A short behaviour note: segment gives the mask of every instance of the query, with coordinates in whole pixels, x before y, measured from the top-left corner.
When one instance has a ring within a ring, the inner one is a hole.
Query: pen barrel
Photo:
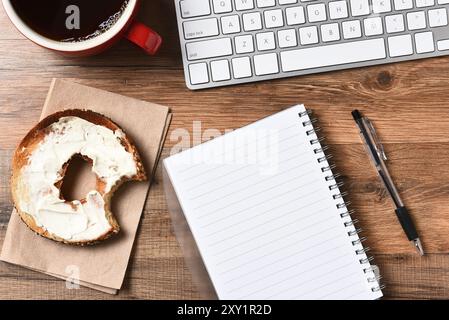
[[[407,236],[409,241],[411,241],[418,238],[418,235],[415,226],[409,213],[406,207],[402,206],[395,210],[397,216],[399,221],[403,228],[403,229]]]

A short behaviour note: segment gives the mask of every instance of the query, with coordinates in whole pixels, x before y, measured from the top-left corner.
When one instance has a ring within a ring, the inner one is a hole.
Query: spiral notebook
[[[355,226],[340,190],[340,185],[337,181],[314,126],[314,121],[303,105],[298,105],[170,157],[164,161],[164,166],[216,293],[219,299],[376,299],[382,296],[381,287],[358,234],[359,229]]]

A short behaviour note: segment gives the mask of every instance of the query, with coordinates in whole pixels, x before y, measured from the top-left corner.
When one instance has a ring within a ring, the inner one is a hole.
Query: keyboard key
[[[396,10],[405,10],[413,8],[413,4],[412,0],[394,0],[394,6]]]
[[[297,46],[297,41],[296,30],[294,29],[288,29],[286,30],[280,30],[278,33],[278,37],[279,47],[282,48],[294,47]]]
[[[424,32],[420,33],[416,33],[415,35],[415,39],[416,51],[418,53],[426,53],[435,51],[433,33],[431,32]]]
[[[344,64],[381,59],[386,58],[384,39],[371,39],[368,40],[336,44],[324,46],[286,51],[281,53],[281,58],[282,70],[286,72],[293,71]]]
[[[314,22],[325,21],[326,19],[326,9],[324,3],[319,3],[321,4],[317,4],[309,5],[307,6],[308,18],[309,22]]]
[[[413,54],[412,42],[411,35],[407,34],[403,35],[391,37],[388,38],[388,45],[390,57],[395,57],[409,55]]]
[[[448,23],[447,12],[446,8],[442,8],[438,9],[428,10],[429,19],[429,23],[430,27],[435,27],[446,26]]]
[[[275,49],[275,40],[274,33],[272,32],[266,32],[264,33],[260,33],[256,35],[256,39],[257,47],[259,51],[263,51]]]
[[[449,0],[438,0],[438,4],[448,4],[449,2]]]
[[[241,11],[245,10],[249,10],[254,9],[254,1],[252,0],[234,0],[235,2],[235,6],[236,10]],[[192,0],[194,1],[196,0]]]
[[[405,30],[404,21],[403,15],[399,14],[398,15],[394,15],[386,16],[385,18],[385,22],[387,33],[392,33],[401,32]]]
[[[362,36],[361,29],[360,21],[358,20],[353,20],[351,21],[346,21],[342,23],[343,35],[344,39],[349,39],[358,38]]]
[[[213,2],[214,12],[217,14],[223,13],[227,13],[232,12],[232,4],[231,0],[213,0]]]
[[[278,73],[279,71],[279,67],[277,55],[276,53],[270,53],[268,54],[258,55],[254,56],[254,62],[255,74],[259,76]]]
[[[240,57],[242,58],[238,58],[232,59],[233,74],[236,79],[251,77],[252,73],[250,59],[249,57]]]
[[[237,33],[241,31],[240,24],[239,16],[237,15],[234,15],[230,16],[226,16],[221,18],[221,20],[222,30],[223,34],[228,34]]]
[[[390,0],[372,0],[373,6],[373,12],[376,13],[381,13],[390,12],[391,10],[391,4]]]
[[[418,8],[423,7],[434,6],[435,3],[434,0],[414,0],[416,1],[416,5]]]
[[[311,26],[307,27],[301,28],[299,30],[299,36],[301,45],[313,44],[318,43],[318,36],[317,27],[315,26]]]
[[[331,19],[339,19],[346,18],[348,17],[348,13],[347,4],[345,0],[341,0],[343,1],[337,1],[329,2],[328,7],[329,5],[329,14]]]
[[[369,5],[368,0],[350,0],[351,10],[352,16],[360,16],[367,15],[370,13],[370,9]]]
[[[257,0],[257,6],[260,8],[270,7],[275,6],[276,2],[275,0]]]
[[[262,29],[262,21],[261,16],[259,12],[255,12],[253,13],[248,13],[243,15],[243,20],[244,30],[247,31],[253,31]]]
[[[297,0],[279,0],[279,4],[281,5],[296,4],[297,2]]]
[[[322,41],[325,42],[335,41],[340,40],[340,36],[339,27],[338,23],[333,23],[331,24],[325,24],[321,25],[321,29]]]
[[[426,27],[426,22],[425,15],[424,11],[421,11],[417,12],[407,13],[407,22],[408,28],[409,30],[413,30],[422,29]]]
[[[180,1],[181,13],[182,17],[185,18],[197,17],[199,16],[210,15],[211,13],[209,2],[209,0],[182,0],[184,1]]]
[[[221,81],[230,80],[231,76],[230,77],[229,62],[226,60],[218,60],[220,61],[215,61],[211,62],[211,68],[212,80],[216,82]]]
[[[438,41],[437,44],[438,50],[442,51],[445,50],[449,50],[449,40],[440,40],[442,41]]]
[[[187,58],[189,60],[197,60],[217,57],[230,55],[233,53],[232,49],[231,38],[219,38],[221,39],[208,40],[204,41],[192,42],[186,44]]]
[[[238,54],[249,53],[254,52],[254,44],[252,35],[246,35],[242,36],[238,36],[234,38],[235,42],[236,53]]]
[[[364,20],[364,26],[365,34],[366,36],[370,36],[379,35],[383,33],[383,30],[382,21],[380,17],[375,17],[371,18],[368,18]]]
[[[266,28],[273,28],[280,27],[284,26],[283,15],[281,8],[276,10],[268,10],[264,12],[264,14],[265,24]]]
[[[185,39],[192,39],[213,36],[215,36],[219,34],[218,26],[218,22],[216,18],[211,18],[207,19],[197,20],[191,21],[187,21],[183,23],[184,33]]]
[[[206,63],[199,63],[195,64],[190,64],[188,68],[189,68],[190,82],[193,85],[208,83],[209,81],[209,76]]]
[[[287,24],[290,25],[296,25],[305,23],[305,18],[304,9],[305,8],[297,6],[299,7],[291,7],[286,9],[286,14]]]

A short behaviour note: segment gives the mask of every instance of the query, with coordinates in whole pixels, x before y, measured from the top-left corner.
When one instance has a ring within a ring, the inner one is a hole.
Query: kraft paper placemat
[[[67,109],[89,109],[105,115],[121,126],[130,138],[134,141],[141,156],[149,178],[148,182],[129,182],[122,186],[114,196],[112,207],[113,212],[117,218],[121,227],[120,233],[112,238],[94,246],[80,247],[64,245],[41,237],[33,233],[21,220],[17,213],[13,212],[9,223],[0,258],[1,260],[64,279],[75,277],[79,276],[79,284],[112,294],[116,293],[122,286],[136,234],[151,182],[168,128],[171,118],[170,110],[166,107],[126,97],[105,91],[58,79],[53,81],[42,113],[41,118],[60,110]],[[76,178],[82,184],[84,179]]]

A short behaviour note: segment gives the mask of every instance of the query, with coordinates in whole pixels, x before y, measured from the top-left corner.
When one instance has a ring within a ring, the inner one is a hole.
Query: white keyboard
[[[445,55],[449,54],[448,0],[246,0],[175,0],[186,80],[187,86],[192,90],[251,82],[350,68]]]

